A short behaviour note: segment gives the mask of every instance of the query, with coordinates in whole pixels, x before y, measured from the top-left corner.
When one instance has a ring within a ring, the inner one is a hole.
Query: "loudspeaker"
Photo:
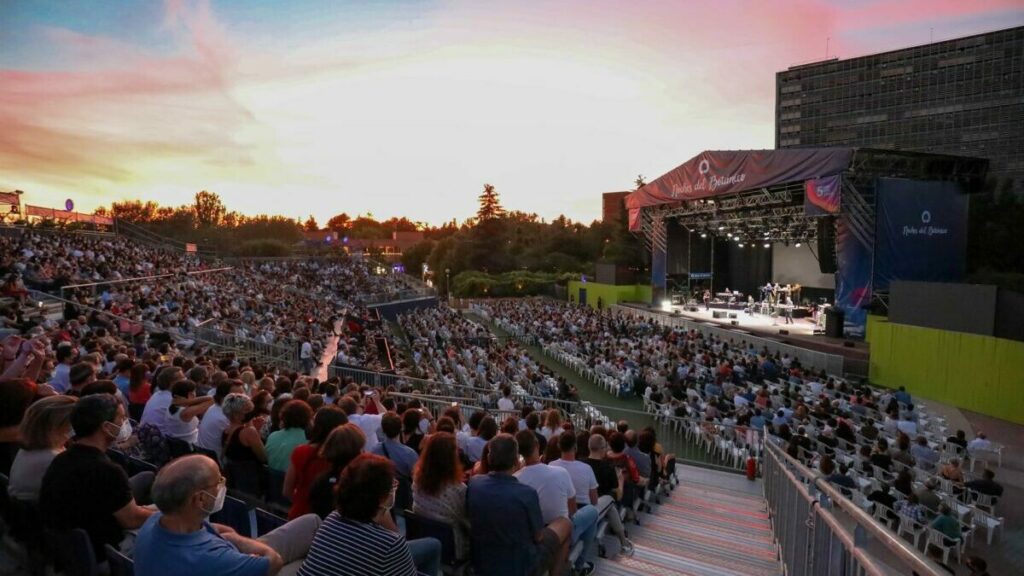
[[[843,311],[835,307],[833,307],[826,310],[825,334],[827,337],[838,338],[843,338],[844,321],[845,315]]]
[[[818,218],[817,225],[817,244],[819,267],[820,272],[824,274],[835,273],[837,270],[836,245],[835,218],[831,216]]]
[[[733,312],[731,312],[728,314],[728,318],[733,319],[739,318],[738,317],[737,313]]]
[[[740,325],[739,324],[737,320],[732,320],[731,323],[731,325],[736,326]]]
[[[789,335],[789,331],[784,329],[780,329],[779,332],[780,335]]]
[[[724,311],[715,310],[714,312],[713,310],[713,318],[718,319],[724,319],[727,317],[727,313]]]

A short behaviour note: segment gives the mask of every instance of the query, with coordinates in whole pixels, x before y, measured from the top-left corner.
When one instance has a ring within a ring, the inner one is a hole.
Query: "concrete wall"
[[[586,289],[586,304],[596,309],[599,297],[603,308],[607,308],[621,302],[635,302],[650,303],[652,296],[651,286],[645,285],[614,285],[591,282],[583,283],[579,281],[570,281],[568,289],[569,301],[578,303],[580,288]]]

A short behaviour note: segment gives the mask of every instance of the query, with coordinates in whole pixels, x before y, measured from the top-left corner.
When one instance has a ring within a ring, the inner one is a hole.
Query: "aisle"
[[[322,355],[320,364],[315,371],[315,377],[321,382],[326,381],[329,377],[329,367],[333,362],[337,354],[340,337],[336,335],[341,329],[342,323],[342,319],[335,322],[333,335],[329,338]]]

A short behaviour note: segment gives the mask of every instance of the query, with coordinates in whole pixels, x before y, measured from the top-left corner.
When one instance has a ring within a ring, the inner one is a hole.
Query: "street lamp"
[[[445,270],[446,278],[446,294],[448,302],[450,302],[450,268],[446,268]]]

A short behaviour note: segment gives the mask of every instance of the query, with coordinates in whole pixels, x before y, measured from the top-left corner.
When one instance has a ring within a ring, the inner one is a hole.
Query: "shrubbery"
[[[578,278],[579,274],[565,273],[554,273],[519,271],[515,271],[498,274],[491,274],[475,271],[465,271],[452,278],[452,292],[455,297],[504,297],[521,296],[552,295],[555,283],[566,283],[572,279]]]

